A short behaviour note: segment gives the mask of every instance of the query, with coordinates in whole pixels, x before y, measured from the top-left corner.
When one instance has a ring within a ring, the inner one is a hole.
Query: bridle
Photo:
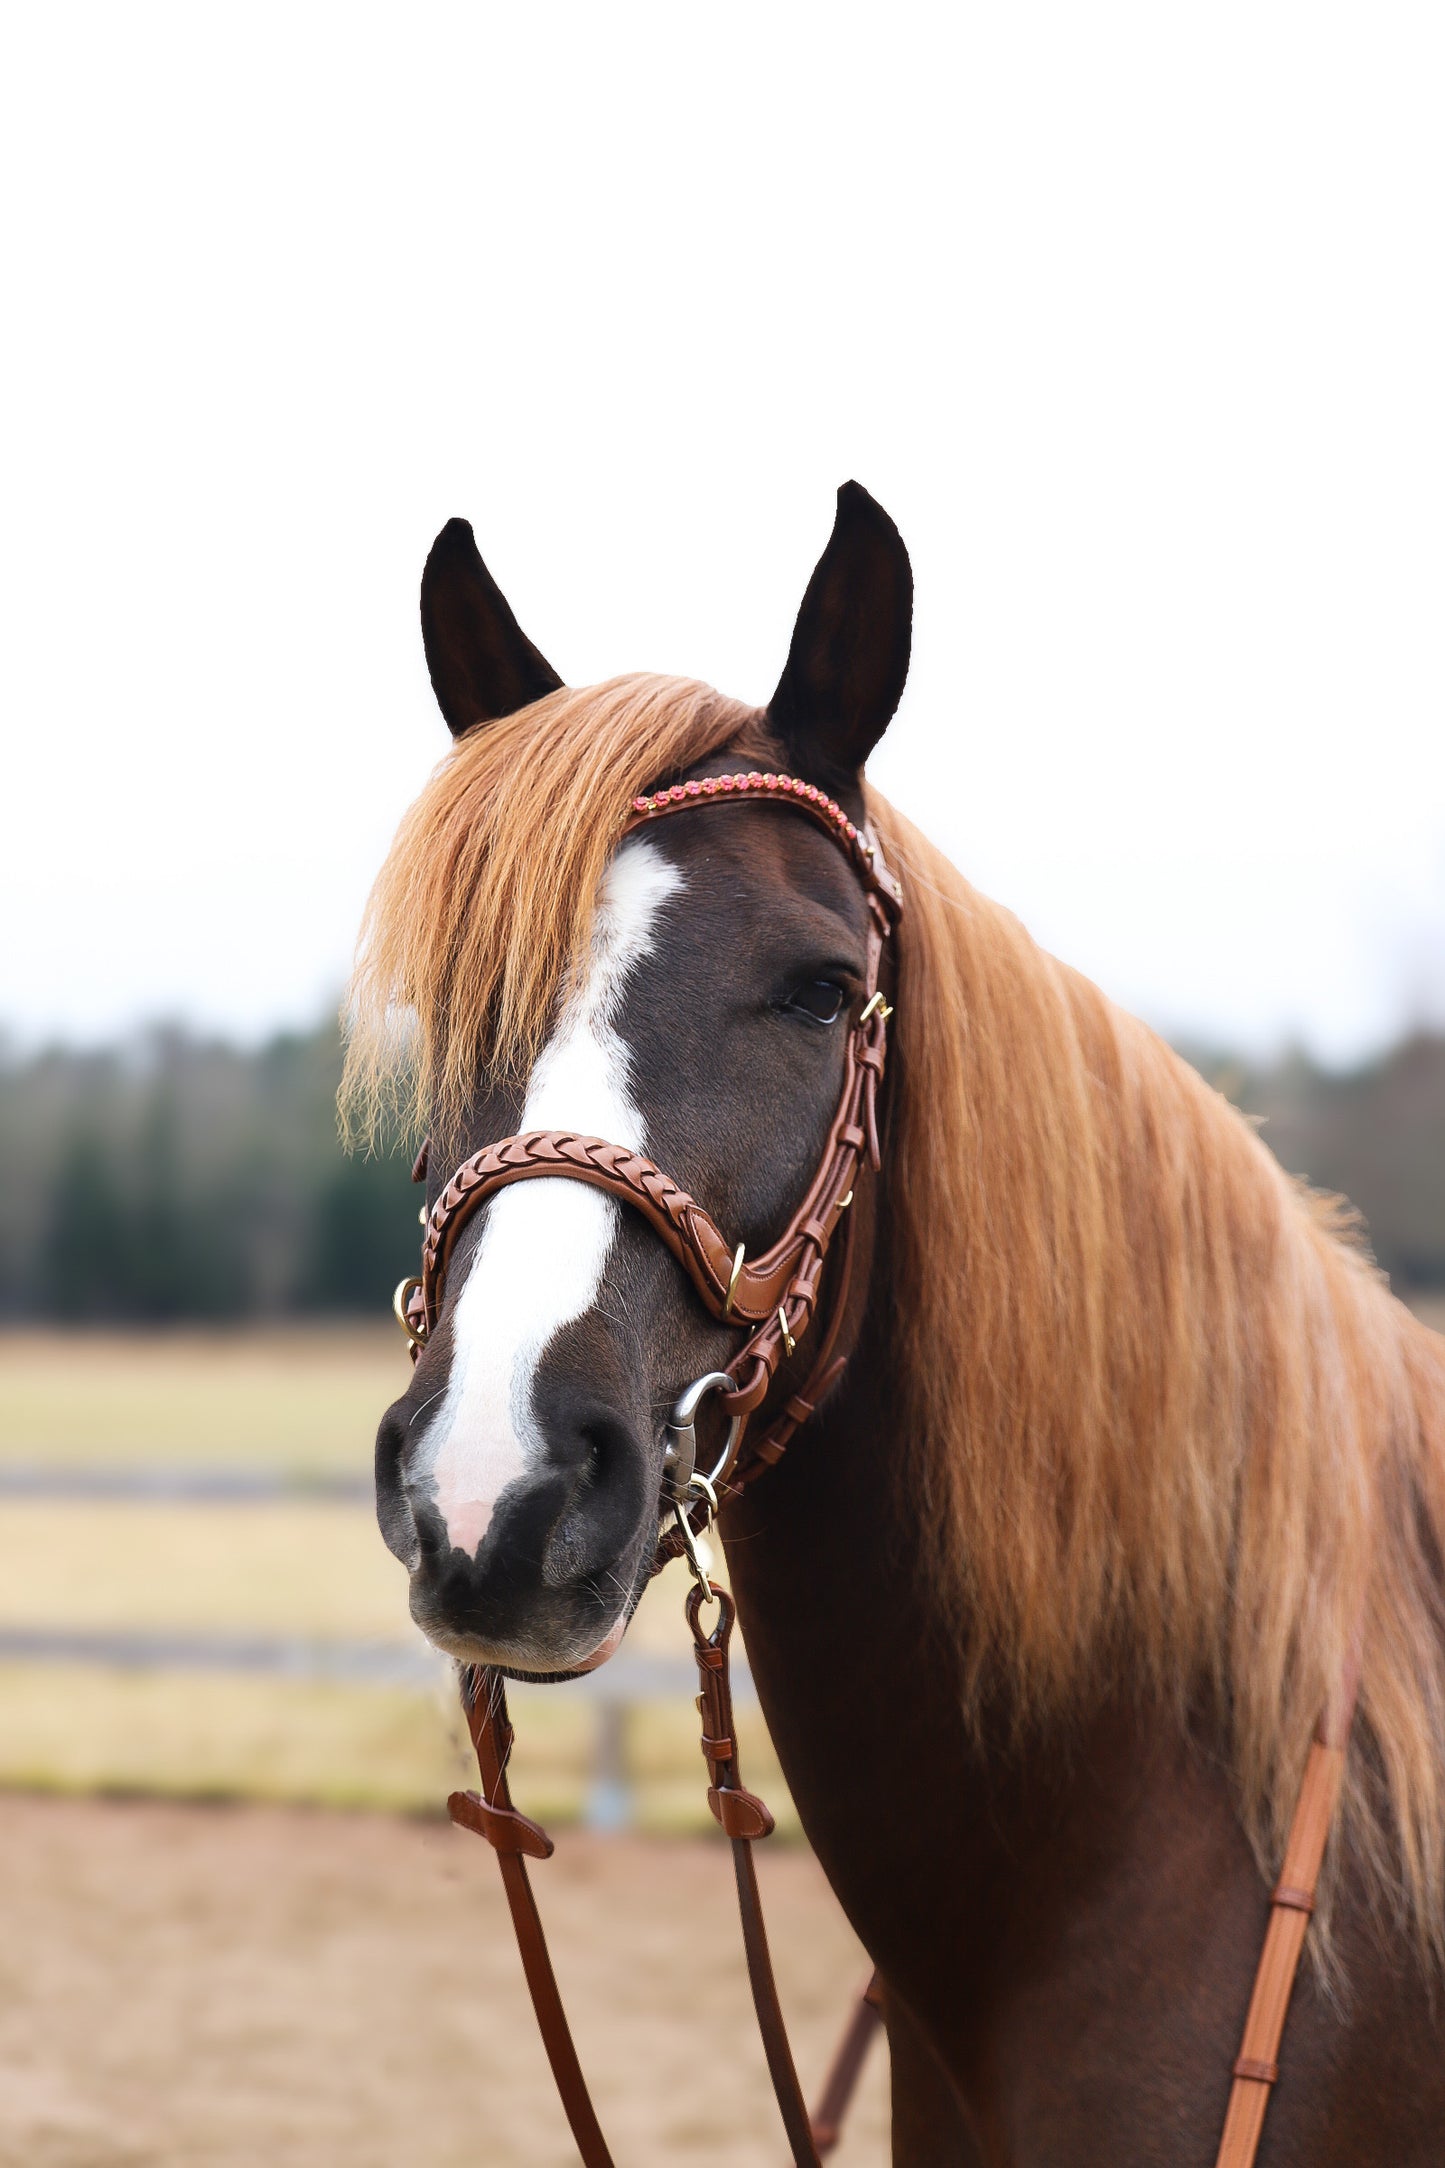
[[[644,1155],[594,1137],[561,1131],[530,1131],[484,1147],[455,1170],[427,1218],[420,1275],[398,1287],[394,1308],[417,1353],[437,1324],[456,1240],[473,1213],[500,1189],[527,1179],[564,1177],[596,1186],[641,1214],[686,1271],[699,1297],[719,1322],[753,1330],[727,1366],[695,1380],[681,1395],[668,1422],[663,1494],[674,1524],[659,1541],[653,1571],[683,1550],[697,1573],[694,1537],[727,1501],[774,1463],[842,1371],[847,1357],[837,1352],[854,1258],[848,1214],[864,1159],[876,1175],[882,1164],[877,1100],[885,1066],[889,1007],[881,984],[886,947],[901,912],[902,891],[874,835],[819,787],[786,775],[753,771],[691,781],[634,799],[621,829],[622,839],[672,815],[718,806],[775,802],[807,815],[843,852],[864,888],[868,910],[863,1000],[849,1033],[842,1090],[813,1179],[787,1227],[769,1249],[749,1261],[743,1244],[731,1245],[707,1210]],[[828,1320],[807,1380],[758,1434],[749,1438],[747,1425],[764,1401],[782,1359],[791,1356],[816,1319],[825,1261],[837,1240],[839,1256]],[[696,1466],[695,1420],[702,1401],[715,1392],[730,1421],[727,1442],[709,1473]],[[424,1180],[429,1148],[424,1146],[413,1173]]]
[[[819,787],[787,775],[749,771],[675,784],[632,801],[619,840],[672,815],[715,806],[772,802],[807,815],[844,852],[866,892],[868,917],[864,999],[850,1029],[841,1094],[813,1180],[782,1236],[756,1259],[729,1244],[708,1211],[644,1155],[598,1138],[562,1131],[531,1131],[486,1146],[456,1168],[426,1219],[420,1274],[399,1285],[393,1305],[416,1359],[439,1319],[455,1242],[474,1211],[502,1188],[527,1179],[564,1178],[591,1184],[639,1212],[669,1249],[716,1320],[751,1332],[724,1370],[705,1373],[681,1393],[668,1420],[659,1512],[673,1517],[658,1539],[652,1570],[683,1554],[694,1580],[685,1605],[698,1667],[709,1807],[731,1841],[750,1984],[773,2088],[797,2168],[816,2168],[840,2136],[842,2120],[880,2016],[883,1990],[873,1974],[844,2031],[817,2110],[810,2117],[797,2077],[773,1977],[751,1847],[774,1828],[768,1808],[741,1783],[727,1668],[734,1602],[711,1583],[698,1540],[721,1508],[776,1462],[847,1366],[842,1341],[853,1267],[852,1204],[865,1163],[875,1179],[882,1173],[878,1104],[891,1014],[882,983],[887,946],[902,913],[902,890],[873,834]],[[1215,2168],[1252,2168],[1278,2063],[1279,2045],[1342,1777],[1355,1696],[1353,1678],[1320,1719],[1299,1795],[1255,1979]],[[487,1838],[496,1852],[539,2029],[584,2168],[614,2168],[574,2048],[525,1864],[552,1856],[552,1839],[512,1805],[506,1771],[513,1738],[501,1672],[481,1665],[462,1668],[462,1697],[483,1790],[454,1792],[447,1803],[453,1821]],[[828,1313],[806,1381],[750,1436],[749,1421],[763,1408],[777,1372],[817,1320],[826,1260],[837,1246]],[[726,1444],[709,1472],[697,1468],[696,1417],[712,1393],[730,1420]],[[425,1181],[430,1147],[424,1144],[412,1173]],[[718,1622],[706,1631],[701,1612],[715,1602]]]
[[[651,1571],[684,1554],[693,1579],[686,1610],[698,1666],[709,1806],[732,1843],[750,1984],[770,2075],[796,2163],[811,2168],[831,2149],[880,2015],[879,1984],[870,1978],[845,2030],[817,2111],[811,2118],[798,2081],[773,1977],[751,1847],[774,1828],[767,1806],[741,1783],[727,1661],[734,1609],[730,1594],[712,1585],[698,1540],[720,1510],[777,1460],[847,1365],[841,1345],[854,1261],[852,1204],[865,1163],[875,1178],[882,1169],[878,1103],[892,1012],[883,988],[886,947],[901,915],[902,891],[875,835],[824,790],[797,777],[753,770],[679,783],[632,800],[619,841],[668,817],[709,807],[765,803],[787,806],[809,818],[844,853],[864,889],[868,909],[863,998],[849,1031],[841,1092],[813,1178],[785,1230],[767,1250],[752,1259],[728,1241],[708,1211],[643,1154],[592,1136],[532,1130],[487,1146],[457,1166],[426,1218],[420,1274],[399,1285],[393,1304],[416,1359],[439,1320],[456,1240],[474,1212],[501,1189],[524,1180],[560,1177],[589,1183],[639,1212],[675,1257],[713,1317],[748,1334],[725,1369],[704,1373],[681,1392],[668,1419],[659,1512],[672,1514],[658,1538]],[[494,1844],[544,2045],[585,2168],[611,2168],[611,2160],[576,2056],[524,1863],[551,1856],[552,1840],[512,1806],[505,1772],[512,1739],[501,1673],[478,1666],[463,1671],[462,1696],[484,1789],[450,1796],[451,1818]],[[805,1382],[750,1435],[779,1367],[817,1323],[825,1262],[835,1256],[827,1314]],[[714,1393],[729,1421],[726,1442],[710,1471],[697,1466],[696,1420],[702,1403]],[[430,1144],[417,1157],[413,1178],[426,1180]],[[706,1631],[701,1612],[715,1602],[718,1622]]]

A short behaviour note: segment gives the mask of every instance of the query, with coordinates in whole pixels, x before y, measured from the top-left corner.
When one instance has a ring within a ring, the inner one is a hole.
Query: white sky
[[[995,6],[312,6],[14,8],[0,56],[0,181],[4,181],[0,640],[0,1021],[90,1038],[162,1013],[249,1032],[314,1015],[340,984],[364,893],[397,817],[446,743],[420,656],[416,582],[435,529],[462,512],[531,636],[573,683],[636,667],[684,670],[750,699],[769,693],[841,479],[856,474],[899,520],[918,579],[914,674],[877,778],[1046,942],[1160,1025],[1264,1045],[1290,1031],[1343,1058],[1445,1003],[1445,130],[1445,16],[1433,5]]]

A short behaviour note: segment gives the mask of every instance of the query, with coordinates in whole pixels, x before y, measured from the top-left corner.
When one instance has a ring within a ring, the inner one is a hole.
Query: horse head
[[[544,1132],[595,1140],[655,1163],[747,1260],[766,1253],[797,1210],[830,1143],[879,952],[861,769],[900,700],[909,660],[912,584],[907,555],[892,521],[852,483],[803,601],[781,679],[766,710],[750,709],[681,681],[641,678],[571,693],[522,632],[460,520],[437,537],[422,580],[422,623],[430,676],[456,748],[400,838],[374,901],[371,933],[384,999],[420,1010],[428,1209],[445,1217],[452,1174],[496,1141]],[[723,1371],[749,1327],[705,1302],[646,1216],[593,1183],[547,1174],[503,1185],[466,1216],[448,1247],[444,1285],[408,1390],[382,1418],[376,1460],[379,1517],[388,1545],[410,1570],[412,1615],[453,1656],[529,1676],[570,1674],[602,1662],[619,1642],[653,1565],[665,1486],[666,1415],[689,1382]],[[782,1406],[809,1374],[808,1306],[782,1316],[766,1407]],[[698,1413],[700,1465],[720,1458],[728,1420],[715,1401]],[[870,1184],[860,1180],[848,1237],[865,1263],[873,1224]],[[720,817],[707,808],[737,774],[766,784]],[[685,817],[624,826],[666,790]],[[803,820],[783,790],[838,818]]]

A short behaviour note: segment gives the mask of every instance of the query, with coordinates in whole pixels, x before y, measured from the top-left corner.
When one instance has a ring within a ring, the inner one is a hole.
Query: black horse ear
[[[785,668],[768,709],[769,723],[800,773],[834,783],[855,778],[899,705],[910,660],[913,581],[907,551],[890,517],[856,481],[840,487],[833,533],[811,579],[800,610]]]
[[[497,720],[559,688],[563,681],[525,636],[479,554],[469,522],[456,517],[448,522],[433,544],[424,569],[421,588],[421,621],[428,669],[441,710],[454,736],[479,723]]]

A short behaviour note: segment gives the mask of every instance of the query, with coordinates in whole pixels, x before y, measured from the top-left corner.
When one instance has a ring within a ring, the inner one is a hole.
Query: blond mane
[[[1178,1706],[1205,1691],[1226,1723],[1241,1814],[1268,1870],[1276,1866],[1314,1723],[1345,1673],[1363,1616],[1359,1711],[1343,1823],[1386,1899],[1405,1904],[1426,1944],[1445,1945],[1445,1622],[1439,1565],[1445,1550],[1445,1345],[1392,1298],[1337,1201],[1317,1197],[1285,1174],[1248,1123],[1149,1030],[1036,946],[1013,916],[978,895],[918,831],[874,796],[873,813],[907,886],[893,1074],[891,1310],[914,1486],[969,1650],[974,1706],[1002,1682],[1027,1721],[1131,1683]]]
[[[1013,916],[979,896],[911,825],[872,792],[869,808],[907,885],[890,1085],[889,1282],[901,1449],[968,1662],[973,1713],[1001,1687],[1026,1723],[1077,1710],[1104,1691],[1138,1689],[1188,1712],[1205,1696],[1224,1723],[1243,1823],[1268,1865],[1276,1863],[1312,1729],[1364,1622],[1359,1711],[1343,1824],[1378,1885],[1438,1952],[1445,1940],[1445,1607],[1445,1345],[1394,1302],[1337,1208],[1288,1179],[1246,1122],[1148,1030],[1035,946]],[[456,1113],[484,1072],[525,1073],[587,945],[597,888],[632,795],[726,748],[755,763],[777,764],[761,715],[690,681],[634,676],[586,691],[563,691],[460,740],[405,819],[369,903],[353,990],[345,1107],[362,1128],[389,1106],[421,1122]]]
[[[480,1078],[525,1078],[543,1045],[563,986],[585,961],[596,894],[632,798],[650,783],[673,777],[726,744],[759,759],[770,745],[758,713],[695,681],[638,674],[579,690],[564,688],[504,719],[469,731],[452,748],[403,820],[367,904],[348,1001],[348,1054],[341,1095],[343,1118],[352,1136],[370,1136],[388,1118],[413,1131],[451,1124],[474,1095]]]

